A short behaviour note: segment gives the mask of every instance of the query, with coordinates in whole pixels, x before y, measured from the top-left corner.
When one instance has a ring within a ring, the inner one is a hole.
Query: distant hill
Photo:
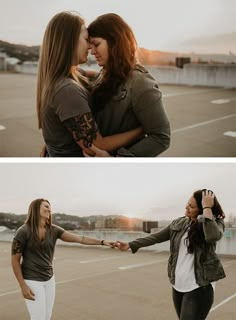
[[[83,230],[106,229],[112,229],[135,230],[142,230],[142,220],[134,218],[128,218],[122,215],[107,215],[105,216],[101,215],[97,215],[85,217],[81,217],[62,213],[53,213],[53,223],[54,223],[68,230]],[[17,215],[13,213],[0,213],[0,226],[4,226],[10,229],[16,229],[22,225],[26,219],[26,215]]]
[[[39,52],[40,46],[29,46],[17,44],[14,44],[10,43],[0,40],[0,52],[2,52],[6,53],[9,57],[13,57],[17,58],[21,61],[23,62],[26,61],[38,61],[39,57]]]
[[[207,54],[191,52],[188,53],[184,52],[166,52],[155,50],[148,50],[144,48],[139,48],[139,54],[138,56],[141,63],[145,65],[163,65],[176,66],[176,57],[182,57],[180,58],[186,57],[191,59],[191,63],[195,63],[199,64],[204,63],[236,63],[236,55],[231,52],[228,54],[216,54],[218,53]]]
[[[38,61],[39,55],[40,46],[30,46],[10,43],[0,40],[0,52],[6,53],[9,57],[13,57],[18,58],[21,62],[28,61]],[[155,50],[148,50],[144,48],[139,48],[138,57],[141,63],[145,65],[167,64],[175,64],[175,59],[173,59],[173,53],[163,52]],[[96,59],[89,53],[87,65],[90,65],[94,63],[96,64]],[[171,59],[171,63],[170,62]]]
[[[201,54],[195,53],[167,52],[155,50],[150,50],[143,48],[139,48],[138,53],[138,57],[141,64],[146,65],[169,65],[176,66],[176,57],[189,57],[192,63],[215,63],[236,63],[236,55],[231,52],[228,54]],[[14,57],[18,59],[23,62],[28,61],[38,61],[39,55],[40,46],[30,46],[10,43],[0,40],[0,52],[4,52],[10,57]],[[94,56],[89,53],[87,65],[89,66],[94,63],[96,63]],[[212,43],[211,42],[212,49],[214,49],[213,40],[217,41],[218,37],[211,37]],[[228,43],[235,34],[235,33],[229,36]],[[210,41],[207,37],[206,39]],[[203,41],[203,39],[200,40]]]

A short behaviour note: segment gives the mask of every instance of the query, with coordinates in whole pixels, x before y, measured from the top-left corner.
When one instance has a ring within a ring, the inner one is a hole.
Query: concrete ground
[[[167,267],[168,253],[162,252],[141,250],[134,255],[130,252],[123,252],[105,247],[77,246],[56,246],[54,269],[56,280],[56,298],[52,320],[63,320],[67,319],[74,320],[144,320],[173,320],[177,319],[171,299],[171,288],[167,275]],[[24,301],[22,297],[10,266],[10,250],[11,244],[7,242],[0,242],[0,252],[1,256],[0,265],[0,318],[4,320],[29,319]],[[235,272],[236,262],[236,256],[221,257],[227,277],[216,284],[215,301],[211,312],[207,320],[236,320],[236,276]]]
[[[172,134],[172,139],[170,148],[160,156],[163,157],[236,157],[236,139],[234,135],[236,134],[236,89],[231,89],[164,85],[160,85],[165,105],[170,119]],[[41,133],[37,128],[36,109],[36,76],[18,74],[0,73],[0,157],[38,157],[43,141]]]

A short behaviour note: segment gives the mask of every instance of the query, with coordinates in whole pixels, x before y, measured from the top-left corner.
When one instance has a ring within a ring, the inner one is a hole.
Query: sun
[[[127,218],[131,219],[136,217],[136,214],[131,212],[126,213],[124,214]]]

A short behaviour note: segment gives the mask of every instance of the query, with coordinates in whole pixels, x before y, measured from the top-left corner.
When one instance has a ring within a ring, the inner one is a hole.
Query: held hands
[[[128,243],[119,241],[114,241],[116,242],[109,242],[110,246],[110,247],[115,248],[117,248],[122,251],[126,251],[130,248]]]
[[[33,291],[25,284],[25,285],[21,287],[22,294],[25,299],[31,300],[35,300]]]
[[[103,239],[103,244],[104,246],[108,246],[112,248],[116,247],[112,244],[115,243],[110,241],[104,240]]]
[[[89,149],[93,151],[96,154],[92,157],[111,157],[111,155],[105,150],[103,150],[99,148],[92,144],[90,146],[89,144]],[[84,150],[83,153],[84,157],[90,157],[92,156],[88,155]]]

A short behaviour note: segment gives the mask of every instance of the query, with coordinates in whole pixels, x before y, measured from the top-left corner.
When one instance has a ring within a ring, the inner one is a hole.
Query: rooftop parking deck
[[[171,287],[167,275],[167,268],[168,252],[140,251],[134,255],[130,252],[121,252],[116,249],[111,249],[107,247],[75,246],[56,246],[54,269],[56,280],[56,298],[52,320],[63,320],[67,319],[74,320],[144,320],[173,320],[177,319],[172,302],[171,293]],[[1,320],[14,320],[19,319],[24,320],[29,319],[25,304],[10,266],[10,242],[0,242],[0,252],[1,256],[0,265],[0,281],[1,285],[0,297]],[[236,320],[236,276],[235,272],[236,262],[236,256],[222,256],[221,258],[227,277],[216,284],[215,303],[207,320]]]
[[[236,89],[185,86],[165,85],[160,85],[164,101],[171,125],[172,135],[171,145],[169,149],[162,154],[161,157],[236,157],[236,151]],[[37,127],[36,106],[36,75],[0,73],[0,104],[1,108],[0,117],[0,157],[38,157],[43,143],[41,132]]]

